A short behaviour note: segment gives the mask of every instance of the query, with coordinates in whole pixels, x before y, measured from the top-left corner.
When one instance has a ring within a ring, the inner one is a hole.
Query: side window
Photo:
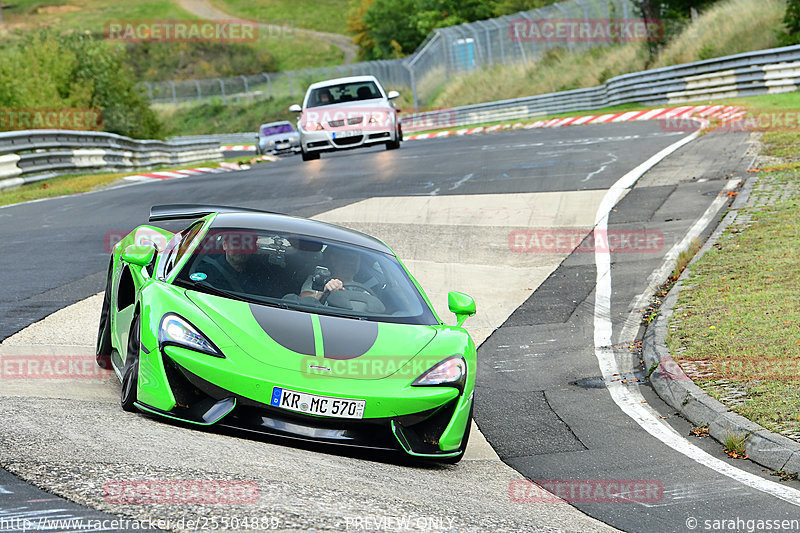
[[[177,235],[177,239],[167,251],[167,255],[165,259],[164,277],[167,278],[177,263],[178,264],[189,248],[192,242],[203,226],[204,221],[196,223]]]

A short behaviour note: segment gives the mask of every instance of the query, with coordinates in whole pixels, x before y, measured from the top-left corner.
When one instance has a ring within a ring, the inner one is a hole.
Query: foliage
[[[785,26],[784,30],[780,35],[782,44],[789,45],[800,44],[800,0],[786,0],[786,9],[783,21]]]
[[[124,48],[97,39],[90,35],[77,33],[55,36],[44,31],[29,34],[13,44],[5,47],[0,55],[0,108],[23,109],[48,108],[71,108],[98,109],[103,113],[103,130],[137,138],[152,138],[161,136],[161,125],[146,99],[136,87],[135,77],[125,63],[126,56]]]
[[[274,72],[278,70],[278,65],[271,54],[247,44],[235,43],[132,43],[127,45],[128,62],[137,78],[146,81],[202,79],[258,74],[262,72]]]
[[[411,54],[423,41],[432,30],[436,29],[537,8],[554,3],[557,0],[493,0],[488,2],[480,0],[356,0],[348,18],[348,30],[359,47],[360,59],[370,60],[402,57]]]

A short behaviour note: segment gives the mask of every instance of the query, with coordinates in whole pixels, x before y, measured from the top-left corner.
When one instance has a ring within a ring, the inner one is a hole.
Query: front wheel
[[[400,144],[402,139],[402,129],[398,128],[395,133],[395,139],[386,143],[386,150],[395,150],[400,148]]]
[[[303,150],[301,153],[302,155],[302,160],[305,161],[315,160],[320,159],[320,153],[318,152],[307,152]]]
[[[140,333],[140,320],[138,314],[133,320],[129,337],[122,382],[121,399],[120,403],[123,410],[129,412],[138,412],[134,404],[137,399],[137,393],[139,369]]]
[[[113,263],[109,265],[106,285],[101,312],[96,348],[96,360],[99,367],[106,369],[111,369],[110,358],[112,349],[111,338],[111,306],[110,302],[111,298],[112,270]]]

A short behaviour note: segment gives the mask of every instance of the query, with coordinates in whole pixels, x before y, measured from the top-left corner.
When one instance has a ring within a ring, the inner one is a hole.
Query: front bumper
[[[278,383],[267,379],[242,376],[225,369],[226,359],[209,360],[190,350],[169,346],[159,356],[157,350],[153,351],[152,367],[139,366],[147,379],[141,379],[137,405],[143,411],[194,424],[223,426],[287,438],[364,448],[401,451],[413,456],[437,458],[453,457],[462,452],[460,446],[467,427],[472,400],[471,390],[462,393],[451,387],[410,387],[390,382],[376,387],[376,380],[365,381],[351,380],[345,386],[325,387],[327,380],[316,378],[314,390],[294,383]],[[365,417],[361,419],[343,419],[300,413],[273,406],[258,400],[268,398],[274,385],[317,394],[366,399]],[[164,388],[155,394],[157,386]]]
[[[352,149],[395,141],[396,139],[396,133],[394,129],[379,130],[370,129],[361,131],[357,135],[350,135],[350,132],[342,131],[331,131],[325,130],[308,132],[304,130],[301,134],[301,139],[302,149],[306,152],[326,152]]]

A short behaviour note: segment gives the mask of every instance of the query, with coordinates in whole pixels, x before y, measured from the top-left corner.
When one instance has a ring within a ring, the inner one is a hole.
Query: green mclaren
[[[462,458],[470,432],[476,374],[476,346],[462,324],[475,313],[475,301],[461,292],[449,292],[449,308],[456,316],[456,326],[441,321],[421,287],[387,244],[367,235],[323,222],[251,209],[200,205],[153,206],[149,221],[186,220],[190,225],[176,234],[148,224],[137,228],[112,247],[97,343],[98,365],[112,368],[122,383],[121,406],[126,411],[147,413],[191,424],[225,426],[286,438],[399,452],[445,462],[456,462]]]

